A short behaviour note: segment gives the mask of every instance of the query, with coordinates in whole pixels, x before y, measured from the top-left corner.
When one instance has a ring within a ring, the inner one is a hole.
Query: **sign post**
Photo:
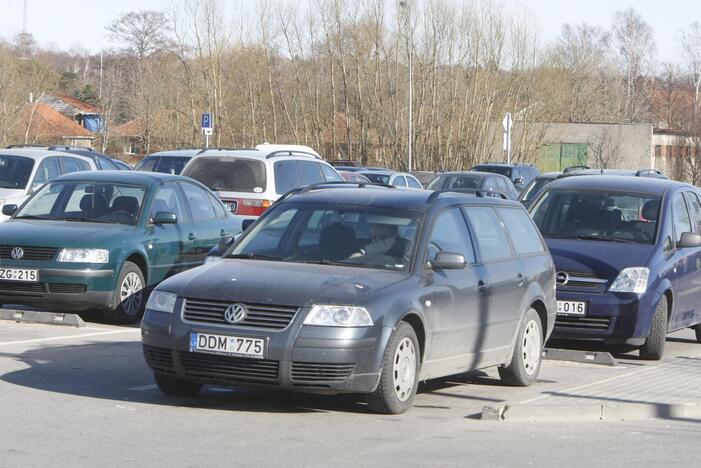
[[[512,144],[511,137],[513,123],[512,120],[512,116],[510,112],[507,112],[504,118],[503,123],[504,132],[503,139],[503,149],[505,153],[507,161],[507,164],[511,164],[511,148]]]
[[[213,121],[211,113],[203,113],[201,120],[201,129],[202,133],[205,137],[205,147],[208,148],[209,146],[209,138],[213,133]]]

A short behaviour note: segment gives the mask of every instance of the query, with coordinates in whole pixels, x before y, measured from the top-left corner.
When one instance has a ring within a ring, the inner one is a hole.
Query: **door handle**
[[[525,284],[525,277],[520,273],[519,273],[516,278],[516,282],[519,287],[523,287]]]
[[[485,282],[480,280],[477,284],[477,290],[480,295],[484,295],[486,292],[488,288],[488,287]]]
[[[192,241],[196,239],[196,238],[195,234],[191,233],[189,233],[188,236],[188,240]]]

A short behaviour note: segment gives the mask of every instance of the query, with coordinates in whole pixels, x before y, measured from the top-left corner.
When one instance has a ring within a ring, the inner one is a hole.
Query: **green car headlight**
[[[109,251],[104,249],[71,249],[65,248],[60,251],[58,258],[58,262],[73,263],[85,263],[104,264],[109,262]]]

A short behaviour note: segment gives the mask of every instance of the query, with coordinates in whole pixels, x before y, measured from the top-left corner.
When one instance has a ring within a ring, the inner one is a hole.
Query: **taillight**
[[[262,214],[266,209],[270,207],[273,202],[271,200],[259,199],[238,199],[237,208],[234,214],[241,215],[254,216],[258,216]]]

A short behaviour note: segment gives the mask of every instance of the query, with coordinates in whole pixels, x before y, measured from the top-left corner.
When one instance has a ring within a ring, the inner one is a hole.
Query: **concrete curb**
[[[618,365],[617,361],[609,352],[599,352],[551,348],[546,348],[543,353],[543,359],[559,361],[568,361],[580,363],[597,364],[599,365],[614,366]]]
[[[9,320],[21,323],[35,323],[68,326],[81,328],[86,326],[85,322],[78,315],[69,313],[68,314],[38,311],[29,311],[6,309],[0,309],[0,320]]]
[[[626,420],[665,419],[701,419],[701,406],[697,403],[668,404],[664,403],[640,403],[618,404],[603,403],[587,405],[560,405],[542,406],[520,405],[507,405],[495,407],[484,406],[481,416],[481,420],[524,422],[577,422],[601,420],[609,420],[613,421]]]

